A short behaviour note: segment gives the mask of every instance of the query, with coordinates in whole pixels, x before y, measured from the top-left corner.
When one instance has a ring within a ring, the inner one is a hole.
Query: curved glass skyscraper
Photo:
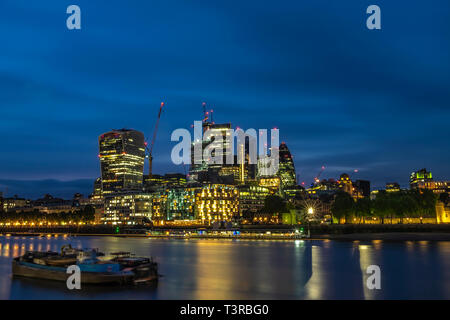
[[[104,195],[120,192],[133,190],[137,190],[141,191],[143,186],[143,178],[145,155],[145,147],[144,134],[138,131],[125,129],[115,130],[101,135],[99,138],[99,155],[101,167],[102,189]]]
[[[297,185],[295,168],[292,156],[286,144],[284,142],[280,144],[279,151],[279,170],[277,174],[280,178],[281,182],[281,186],[283,189],[287,187],[292,187]]]

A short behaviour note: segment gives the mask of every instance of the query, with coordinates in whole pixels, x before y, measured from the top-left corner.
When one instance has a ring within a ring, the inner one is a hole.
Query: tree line
[[[439,197],[430,190],[421,189],[419,190],[405,190],[394,192],[379,191],[375,199],[365,198],[354,200],[348,193],[342,192],[338,192],[331,207],[332,216],[339,221],[343,219],[348,222],[364,223],[367,219],[371,219],[375,218],[380,219],[382,224],[391,221],[395,218],[400,220],[401,224],[405,218],[436,218],[436,203]]]
[[[68,223],[76,224],[81,222],[84,223],[93,223],[95,219],[95,209],[90,204],[73,212],[49,213],[43,213],[38,210],[30,211],[32,212],[24,211],[16,211],[6,212],[0,211],[0,222],[5,223],[37,223]]]

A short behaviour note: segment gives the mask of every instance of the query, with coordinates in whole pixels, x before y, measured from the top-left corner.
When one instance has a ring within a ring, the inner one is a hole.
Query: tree
[[[331,211],[334,217],[338,219],[339,222],[342,218],[346,218],[345,219],[346,224],[348,220],[354,213],[354,209],[355,203],[353,199],[348,193],[342,191],[338,191],[335,196],[335,199],[331,207]]]
[[[262,210],[265,213],[269,213],[273,214],[287,212],[287,207],[285,202],[281,197],[274,195],[267,195],[264,201],[264,206]]]
[[[364,223],[365,218],[371,216],[372,202],[369,198],[361,198],[356,201],[355,206],[355,211],[354,209],[355,216],[359,218],[359,223],[363,222]]]
[[[394,213],[393,205],[391,196],[385,191],[380,191],[373,202],[373,215],[380,219],[382,224],[384,224],[385,218],[388,217]]]
[[[411,195],[417,203],[416,218],[417,216],[421,217],[436,217],[436,208],[437,196],[431,190],[423,189],[411,191]]]

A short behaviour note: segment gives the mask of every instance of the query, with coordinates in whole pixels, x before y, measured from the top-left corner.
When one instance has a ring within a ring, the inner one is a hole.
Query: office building
[[[424,188],[425,183],[433,181],[432,174],[431,172],[428,172],[425,168],[411,173],[410,178],[410,188],[413,189],[417,189]]]
[[[281,188],[283,189],[291,187],[297,185],[295,168],[293,158],[286,144],[282,142],[279,148],[279,169],[277,174],[280,178],[281,182]]]
[[[128,192],[124,193],[105,194],[105,202],[104,215],[100,220],[105,224],[109,224],[116,225],[120,224],[131,225],[140,224],[151,221],[152,215],[152,203],[153,195],[151,194],[140,192]]]
[[[116,130],[103,134],[99,138],[99,155],[101,166],[102,192],[103,196],[113,193],[131,191],[141,191],[143,186],[143,176],[145,155],[144,134],[134,130],[120,129],[122,130]]]

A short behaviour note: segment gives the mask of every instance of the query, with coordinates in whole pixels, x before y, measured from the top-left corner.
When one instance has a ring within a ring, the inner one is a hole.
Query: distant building
[[[116,130],[103,134],[99,137],[99,155],[101,166],[102,190],[103,196],[113,193],[131,191],[141,191],[143,187],[143,176],[145,156],[145,150],[144,137],[143,133],[133,130],[122,129]]]
[[[370,181],[364,180],[355,180],[357,181],[353,182],[353,186],[357,188],[361,193],[363,197],[369,197],[371,189],[370,188]]]
[[[397,192],[401,190],[400,185],[396,182],[388,182],[390,183],[386,183],[386,187],[385,188],[387,192]]]
[[[306,192],[304,187],[297,185],[293,185],[295,186],[286,187],[282,192],[285,199],[289,199],[288,200],[296,198],[302,198],[306,196]]]
[[[339,188],[343,191],[348,193],[351,195],[353,195],[353,184],[348,174],[344,173],[342,174],[341,174],[340,178],[338,181]]]
[[[450,181],[434,181],[431,172],[428,172],[425,168],[420,170],[412,173],[410,177],[410,189],[427,189],[432,191],[437,194],[448,193],[450,194]]]
[[[234,146],[231,123],[218,124],[211,122],[203,122],[202,127],[203,134],[208,131],[208,136],[196,141],[192,142],[191,159],[191,167],[189,173],[189,180],[207,184],[227,184],[234,185],[243,184],[256,181],[257,168],[257,164],[250,164],[250,154],[249,150],[251,137],[247,136],[241,150],[234,150]],[[210,150],[211,159],[202,158],[201,162],[195,163],[195,150],[201,147],[203,157],[206,150]],[[213,163],[217,155],[221,163]],[[220,149],[221,158],[217,153]],[[221,141],[216,138],[220,137]]]
[[[442,202],[438,201],[436,205],[436,209],[437,223],[450,223],[450,207],[446,206],[446,204]]]
[[[281,181],[280,177],[276,176],[268,176],[266,177],[260,177],[258,180],[258,184],[259,186],[268,188],[271,194],[279,193],[280,191],[281,185]]]
[[[205,224],[210,224],[214,222],[227,222],[231,221],[239,216],[239,193],[235,186],[229,185],[224,185],[212,184],[210,185],[167,189],[154,197],[152,207],[152,218],[158,225],[165,221],[172,221],[183,220]]]
[[[145,175],[144,178],[144,188],[146,191],[153,192],[158,191],[165,188],[182,187],[186,186],[187,180],[185,174],[174,173],[163,175],[152,174],[151,176]]]
[[[231,124],[229,123],[221,124],[217,124],[210,122],[202,122],[202,134],[204,134],[208,129],[212,136],[200,141],[194,141],[192,145],[191,159],[190,178],[193,180],[200,182],[208,183],[218,179],[219,173],[222,167],[226,166],[226,160],[230,152],[232,152],[230,144]],[[216,156],[215,150],[221,150],[222,154],[222,163],[211,163],[212,159],[204,159],[203,154],[206,148],[212,148],[211,156],[214,157]],[[201,145],[202,157],[201,163],[195,163],[195,150]],[[214,136],[222,136],[222,142],[214,140]]]
[[[380,192],[382,190],[372,190],[370,194],[370,198],[371,200],[375,200],[377,196]]]
[[[152,217],[152,210],[151,212],[153,195],[141,192],[129,192],[125,193],[119,193],[109,194],[105,196],[105,205],[104,214],[101,220],[104,224],[114,224],[112,225],[123,224],[130,225],[139,224],[145,221],[150,221]]]
[[[286,144],[282,142],[279,148],[279,169],[277,175],[281,180],[281,188],[283,189],[291,187],[297,185],[295,168],[293,158]]]
[[[427,189],[432,191],[437,194],[448,193],[450,194],[450,182],[446,181],[427,181],[423,182],[419,182],[417,185],[417,188],[422,189]]]
[[[85,199],[84,199],[80,202],[86,205],[91,205],[95,207],[97,211],[97,209],[103,208],[104,204],[104,201],[102,189],[102,182],[101,178],[97,178],[94,182],[93,192],[92,193],[87,200]]]
[[[101,178],[97,178],[94,182],[93,192],[91,196],[94,198],[102,198],[102,180]]]
[[[431,172],[428,172],[425,168],[411,173],[410,178],[410,187],[411,189],[415,189],[422,188],[425,183],[433,181],[432,174]]]
[[[253,220],[253,216],[261,210],[264,206],[265,200],[267,196],[271,194],[270,188],[260,186],[252,185],[243,185],[238,187],[239,193],[239,207],[240,217],[249,221]]]
[[[307,190],[308,195],[315,198],[320,196],[321,195],[333,195],[338,191],[340,190],[339,183],[334,179],[331,178],[327,180],[325,179],[317,183],[316,183],[309,188]]]
[[[70,213],[74,212],[76,208],[74,204],[73,200],[67,200],[53,197],[52,195],[46,194],[43,198],[33,201],[33,209],[37,210],[42,213],[50,214],[59,213]]]
[[[6,212],[29,211],[28,210],[30,207],[30,201],[23,198],[19,198],[17,195],[12,198],[3,198],[1,199],[2,207],[3,211]]]

